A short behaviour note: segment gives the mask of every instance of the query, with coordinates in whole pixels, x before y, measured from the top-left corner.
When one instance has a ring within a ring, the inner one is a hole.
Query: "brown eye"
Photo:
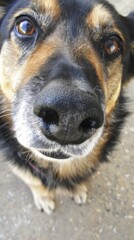
[[[23,19],[19,20],[16,24],[16,29],[17,33],[19,33],[21,35],[25,36],[29,36],[29,37],[33,35],[35,32],[36,31],[34,23],[30,20],[28,19]]]
[[[107,57],[117,57],[121,52],[121,41],[115,37],[111,37],[111,38],[105,41],[104,48],[104,52]]]

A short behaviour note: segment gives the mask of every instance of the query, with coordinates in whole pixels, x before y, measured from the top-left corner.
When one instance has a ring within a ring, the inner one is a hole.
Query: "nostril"
[[[91,129],[96,129],[100,127],[100,124],[98,119],[94,119],[89,117],[84,120],[82,122],[79,127],[79,129],[83,131],[85,133],[89,133],[87,132],[91,131]]]
[[[40,116],[47,125],[52,125],[53,124],[58,126],[59,122],[59,118],[58,114],[55,110],[51,109],[43,109],[40,114]]]

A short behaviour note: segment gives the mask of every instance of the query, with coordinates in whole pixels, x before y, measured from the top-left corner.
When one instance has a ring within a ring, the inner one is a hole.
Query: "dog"
[[[0,126],[0,139],[1,151],[5,156],[13,172],[25,182],[31,188],[36,208],[49,214],[55,210],[55,193],[59,191],[66,193],[73,198],[76,203],[81,204],[85,203],[87,198],[87,184],[91,176],[101,162],[106,160],[106,156],[113,148],[117,141],[128,112],[125,105],[124,87],[134,75],[134,18],[132,13],[126,17],[120,15],[111,4],[105,1],[93,0],[13,0],[0,1]]]

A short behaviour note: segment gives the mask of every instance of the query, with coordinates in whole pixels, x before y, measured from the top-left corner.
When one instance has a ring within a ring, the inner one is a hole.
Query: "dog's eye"
[[[113,36],[105,40],[103,47],[103,49],[105,56],[109,58],[110,59],[112,59],[118,57],[121,53],[122,48],[121,45],[121,40],[117,37],[113,37]]]
[[[23,18],[19,19],[16,23],[15,27],[16,33],[17,33],[22,36],[28,37],[33,36],[33,35],[35,32],[36,31],[35,26],[31,19],[27,18]]]

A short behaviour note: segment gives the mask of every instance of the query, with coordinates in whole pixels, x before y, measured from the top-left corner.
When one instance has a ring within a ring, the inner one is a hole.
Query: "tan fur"
[[[88,15],[86,19],[86,23],[90,28],[94,29],[94,37],[98,38],[102,32],[103,31],[107,32],[108,31],[112,33],[114,32],[115,33],[119,35],[124,42],[125,40],[123,35],[116,26],[115,22],[112,15],[107,9],[106,7],[101,4],[97,4],[92,10],[90,14]]]
[[[93,9],[89,15],[88,15],[86,20],[87,24],[91,27],[98,28],[98,29],[107,25],[107,27],[109,22],[110,25],[114,24],[114,21],[111,14],[110,13],[106,8],[106,7],[101,4],[97,4]]]
[[[37,74],[41,68],[51,56],[55,51],[57,48],[57,43],[54,38],[53,42],[45,42],[45,41],[35,49],[31,56],[29,57],[24,65],[24,73],[23,77],[24,81],[23,80],[22,84],[25,84],[27,80],[28,78],[28,80],[33,76]],[[55,44],[54,42],[55,40]]]
[[[19,73],[21,72],[20,68],[18,72],[18,60],[20,56],[20,54],[18,50],[18,47],[14,43],[13,41],[11,42],[5,42],[5,44],[3,46],[0,57],[0,80],[1,88],[5,96],[11,101],[19,83]],[[10,71],[10,65],[12,65],[12,71]],[[13,79],[13,83],[12,81]]]
[[[46,12],[51,14],[53,17],[58,18],[60,14],[61,10],[57,0],[44,0],[46,1],[42,0],[32,0],[33,2],[33,4],[37,10],[38,9],[40,12],[44,13]]]
[[[104,76],[102,67],[102,63],[98,57],[95,51],[90,43],[87,44],[86,42],[78,42],[80,43],[76,44],[75,49],[76,56],[79,57],[83,56],[84,57],[93,65],[97,74],[97,76],[99,80],[101,86],[104,91],[105,92],[106,92],[106,88],[104,80],[103,82]]]
[[[31,56],[29,56],[25,62],[25,63],[20,64],[18,61],[21,55],[21,49],[19,52],[19,48],[16,45],[12,39],[12,43],[5,43],[5,47],[4,45],[2,50],[0,60],[0,78],[1,88],[6,97],[11,100],[13,98],[14,94],[21,85],[25,84],[31,77],[37,74],[40,69],[43,65],[54,52],[56,47],[56,44],[50,43],[44,43],[38,46],[34,51]],[[12,64],[12,70],[10,73],[9,68],[10,70],[9,62]]]
[[[110,66],[108,68],[108,74],[107,79],[109,79],[105,82],[107,82],[107,96],[106,111],[106,115],[108,115],[113,109],[119,96],[121,89],[121,82],[122,74],[121,76],[122,68],[121,60],[120,59],[114,63],[110,64]]]

